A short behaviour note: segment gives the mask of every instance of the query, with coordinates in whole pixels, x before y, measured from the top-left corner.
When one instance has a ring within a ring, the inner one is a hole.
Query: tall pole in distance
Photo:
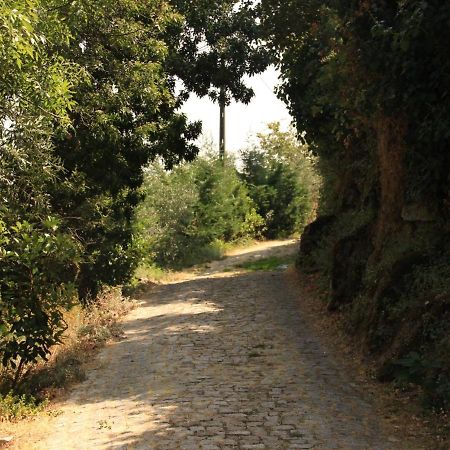
[[[219,149],[219,160],[224,161],[225,154],[226,148],[226,102],[225,89],[221,87],[219,103],[220,107],[220,126]]]

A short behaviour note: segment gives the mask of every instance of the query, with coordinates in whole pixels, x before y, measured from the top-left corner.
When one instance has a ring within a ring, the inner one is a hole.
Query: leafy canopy
[[[168,42],[171,51],[168,61],[169,71],[182,80],[187,93],[193,92],[202,97],[208,95],[211,99],[218,101],[223,90],[227,104],[232,98],[248,104],[254,93],[244,82],[244,78],[264,71],[271,60],[270,54],[263,44],[263,37],[254,2],[249,0],[242,1],[230,0],[197,0],[189,2],[178,0],[171,0],[171,4],[184,17],[178,29],[169,28]]]

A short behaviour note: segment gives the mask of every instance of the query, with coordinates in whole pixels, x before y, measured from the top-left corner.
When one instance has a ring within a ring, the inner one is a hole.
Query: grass
[[[281,257],[274,256],[270,257],[253,261],[245,262],[236,266],[237,268],[244,269],[250,271],[267,271],[282,270],[285,266],[290,265],[295,261],[295,256]]]
[[[185,255],[184,261],[180,261],[181,266],[179,268],[181,269],[193,267],[193,266],[217,260],[221,260],[224,256],[226,252],[229,248],[229,244],[223,242],[219,240],[216,240],[205,246],[198,248],[194,249],[187,255]]]
[[[7,372],[0,373],[0,391],[5,395],[0,395],[0,421],[16,421],[35,416],[47,407],[49,399],[56,397],[60,391],[74,383],[85,380],[84,365],[90,361],[98,349],[102,347],[109,341],[119,338],[123,334],[118,321],[135,306],[135,302],[123,297],[119,288],[107,288],[100,294],[96,300],[84,308],[77,306],[65,315],[65,320],[68,326],[63,338],[63,343],[53,348],[48,361],[42,361],[29,368],[27,375],[19,384],[14,394],[10,392],[11,382],[11,374]]]
[[[11,392],[3,396],[4,395],[0,395],[0,421],[6,421],[13,422],[38,415],[41,412],[49,405],[47,400],[41,402],[32,396],[23,394],[24,395],[15,395]]]
[[[178,279],[180,274],[185,270],[198,269],[203,270],[208,268],[211,262],[221,260],[225,258],[227,252],[234,251],[256,243],[254,239],[242,239],[235,242],[227,243],[217,240],[206,246],[195,250],[187,257],[179,261],[170,268],[164,268],[160,267],[154,263],[148,263],[140,265],[137,269],[131,284],[125,287],[125,291],[127,295],[139,294],[141,290],[145,290],[149,283],[162,283],[174,281]],[[232,268],[227,268],[224,272],[231,272]]]
[[[165,281],[170,273],[170,271],[161,268],[154,265],[150,265],[142,265],[137,268],[135,275],[135,282],[137,283],[142,282],[147,280],[154,282],[161,282]]]

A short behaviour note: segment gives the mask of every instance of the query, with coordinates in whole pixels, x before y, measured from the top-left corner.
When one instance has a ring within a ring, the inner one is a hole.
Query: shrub
[[[255,203],[257,212],[263,218],[265,223],[264,236],[269,238],[286,237],[300,232],[312,217],[317,203],[320,181],[315,169],[315,163],[306,146],[302,145],[292,131],[281,132],[279,124],[270,124],[267,134],[258,134],[258,146],[246,149],[242,153],[243,164],[242,177],[247,184],[250,196]]]
[[[55,219],[50,218],[38,225],[23,221],[7,226],[4,222],[0,222],[0,342],[0,353],[2,365],[16,370],[15,383],[17,382],[25,366],[47,356],[51,346],[59,342],[66,326],[63,317],[63,311],[72,305],[75,297],[74,279],[76,274],[78,257],[77,245],[71,237],[59,231],[59,224]]]
[[[247,189],[240,179],[234,165],[234,161],[228,158],[223,162],[212,156],[198,160],[194,166],[195,176],[195,183],[198,188],[199,200],[195,209],[196,219],[199,225],[199,229],[207,241],[221,240],[225,242],[231,242],[248,237],[254,237],[263,222],[256,212],[254,204],[250,197]]]
[[[53,390],[63,388],[75,382],[84,380],[85,376],[83,364],[90,359],[95,350],[102,347],[106,342],[122,336],[122,329],[118,322],[137,304],[122,296],[120,288],[104,287],[96,299],[83,306],[79,305],[64,313],[64,320],[67,324],[67,328],[61,338],[62,344],[51,348],[51,352],[47,361],[42,360],[31,366],[26,378],[22,378],[20,383],[13,389],[16,395],[8,400],[12,409],[14,403],[20,403],[23,393],[28,398],[32,397],[39,400],[53,395]],[[0,375],[0,392],[7,394],[11,388],[12,371],[4,370]]]
[[[133,303],[122,297],[121,288],[116,288],[104,287],[95,301],[89,303],[83,311],[82,323],[77,330],[77,335],[80,341],[88,341],[96,345],[102,344],[110,339],[119,337],[123,334],[119,323],[119,319],[127,314],[133,306]]]
[[[37,415],[48,405],[48,401],[38,402],[34,397],[25,395],[18,396],[10,392],[4,396],[0,395],[0,421],[17,421]]]
[[[232,242],[256,236],[263,224],[261,217],[257,213],[253,202],[249,197],[247,189],[238,176],[232,160],[227,159],[223,162],[211,155],[206,155],[189,164],[182,165],[169,172],[165,171],[160,164],[153,164],[147,171],[145,186],[146,198],[137,214],[136,229],[137,238],[146,253],[146,263],[155,263],[161,267],[178,268],[191,265],[220,255],[221,242]]]

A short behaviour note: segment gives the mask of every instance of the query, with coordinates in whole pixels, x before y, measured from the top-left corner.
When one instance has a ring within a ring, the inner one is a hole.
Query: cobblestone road
[[[108,347],[100,354],[98,368],[90,372],[88,379],[77,387],[62,409],[64,414],[55,419],[52,435],[36,447],[49,450],[85,449],[210,449],[394,449],[409,448],[387,433],[361,388],[345,376],[345,372],[310,331],[308,325],[299,314],[295,290],[291,290],[283,272],[216,273],[155,288],[139,308],[132,312],[125,322],[126,339]]]

